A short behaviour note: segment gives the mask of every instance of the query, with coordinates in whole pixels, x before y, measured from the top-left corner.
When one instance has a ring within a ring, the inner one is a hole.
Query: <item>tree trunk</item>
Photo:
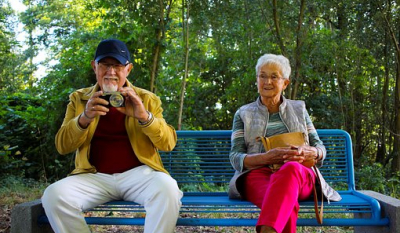
[[[186,16],[185,18],[185,0],[182,0],[182,9],[183,29],[183,36],[185,47],[185,73],[182,82],[181,91],[180,102],[180,106],[178,116],[178,130],[181,130],[182,126],[182,117],[183,113],[184,99],[186,88],[186,82],[188,75],[188,68],[189,48],[189,17],[190,3],[186,1],[186,9],[187,7]]]
[[[158,71],[162,49],[162,43],[165,37],[165,35],[166,25],[169,20],[169,17],[172,6],[173,0],[170,0],[168,5],[169,5],[166,16],[164,17],[165,12],[164,11],[165,7],[164,6],[164,0],[159,0],[160,7],[159,22],[158,28],[156,30],[156,36],[155,34],[156,42],[153,51],[153,58],[151,70],[150,87],[150,91],[154,93],[156,93],[156,89],[155,82]]]
[[[364,142],[363,144],[365,135],[362,131],[362,121],[359,119],[362,118],[363,113],[363,109],[359,107],[358,107],[363,100],[363,94],[361,93],[362,87],[364,83],[363,82],[360,78],[355,78],[352,82],[353,88],[349,88],[351,89],[352,100],[351,109],[352,114],[351,123],[352,131],[354,132],[355,140],[355,146],[354,150],[355,158],[355,162],[357,165],[360,161],[361,156],[365,147]],[[361,75],[362,71],[363,70],[359,70],[358,71]],[[357,65],[357,67],[362,67],[359,65]],[[361,63],[361,61],[358,62]]]
[[[155,86],[155,79],[158,69],[160,52],[161,36],[161,32],[158,28],[156,35],[156,43],[154,48],[152,65],[151,74],[150,87],[150,91],[154,93],[156,93]]]
[[[296,32],[297,36],[296,40],[295,59],[294,74],[294,78],[292,78],[292,85],[290,85],[294,88],[291,90],[291,99],[296,99],[297,92],[300,82],[300,78],[301,62],[301,52],[303,36],[302,29],[305,7],[305,0],[301,0],[299,16],[298,20],[298,24]]]
[[[396,37],[392,27],[385,13],[383,13],[384,19],[390,32],[392,40],[395,46],[397,58],[396,64],[397,68],[396,76],[395,95],[394,107],[395,113],[394,121],[395,126],[394,131],[394,139],[392,157],[393,157],[392,166],[392,170],[393,172],[400,171],[400,118],[399,114],[400,114],[400,62],[400,49],[397,38]]]
[[[343,56],[341,56],[344,52],[340,46],[336,55],[336,62],[338,63],[336,72],[337,74],[337,79],[338,93],[340,101],[340,109],[342,113],[342,116],[344,128],[347,131],[353,136],[353,132],[351,132],[352,127],[351,126],[349,118],[352,116],[347,106],[346,100],[346,94],[349,93],[348,87],[342,70],[345,62]],[[339,4],[337,8],[337,22],[338,20],[337,28],[339,32],[338,40],[341,41],[337,44],[339,44],[346,39],[347,21],[346,20],[345,8],[343,4]]]
[[[384,83],[382,89],[381,115],[381,119],[379,133],[379,138],[377,152],[375,161],[380,163],[384,165],[386,165],[386,139],[385,134],[386,136],[387,108],[388,91],[389,85],[389,80],[390,74],[388,66],[389,67],[390,66],[389,61],[389,55],[388,53],[390,41],[387,32],[385,36],[387,42],[384,47],[384,51],[383,51],[385,59],[385,70]],[[378,79],[380,78],[379,76]]]
[[[396,77],[395,94],[395,129],[394,136],[393,153],[392,170],[393,172],[400,171],[400,115],[399,117],[400,111],[400,99],[399,101],[400,95],[400,63],[399,65],[400,59],[400,51],[397,51],[397,73]]]
[[[273,0],[273,19],[275,28],[275,32],[278,42],[282,55],[286,56],[286,49],[283,40],[281,36],[280,28],[279,19],[277,8],[277,0]]]
[[[281,54],[289,59],[287,55],[286,49],[281,34],[278,11],[277,0],[272,0],[273,8],[272,7],[273,13],[273,18],[275,29],[275,33],[279,47],[281,51]],[[288,98],[290,98],[291,92],[291,86],[293,85],[288,85],[285,91],[285,96]]]
[[[253,27],[245,27],[246,33],[247,31],[246,35],[249,35],[243,39],[247,39],[248,53],[248,57],[249,59],[253,59],[252,50],[253,32]],[[251,22],[250,17],[251,12],[249,10],[249,6],[248,1],[250,0],[245,0],[244,3],[244,7],[246,14],[245,13],[247,21],[247,22]]]

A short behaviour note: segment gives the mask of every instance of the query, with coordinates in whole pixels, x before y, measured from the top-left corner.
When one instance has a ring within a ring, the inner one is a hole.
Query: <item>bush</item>
[[[3,132],[0,135],[0,168],[2,173],[5,174],[40,180],[56,180],[60,177],[64,177],[71,169],[71,159],[59,156],[54,147],[54,136],[60,124],[61,111],[54,111],[55,107],[63,104],[27,93],[12,93],[14,94],[0,96],[0,130]]]
[[[381,163],[375,163],[374,164],[362,166],[356,172],[356,188],[360,190],[370,190],[374,191],[397,198],[400,197],[399,191],[400,183],[400,171],[395,174],[390,174],[390,170],[389,166],[384,167]],[[388,175],[390,178],[387,179]]]

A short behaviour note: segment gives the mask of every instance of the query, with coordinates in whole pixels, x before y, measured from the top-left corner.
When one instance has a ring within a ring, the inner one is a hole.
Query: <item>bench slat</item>
[[[229,160],[231,130],[206,130],[204,131],[177,131],[178,143],[173,152],[160,152],[165,167],[176,180],[182,189],[192,191],[185,191],[182,200],[181,215],[176,225],[191,226],[254,226],[257,221],[259,209],[249,202],[229,199],[226,191],[230,180],[234,172]],[[317,131],[327,150],[327,157],[323,166],[320,170],[326,180],[339,191],[343,199],[338,202],[324,202],[324,217],[323,226],[356,226],[389,225],[388,217],[380,217],[381,209],[378,201],[355,190],[353,159],[351,139],[349,134],[342,130],[323,129]],[[133,215],[118,217],[111,216],[95,217],[86,217],[86,221],[90,224],[109,225],[144,225],[144,211],[143,207],[132,202],[120,201],[113,201],[97,207],[89,211],[111,213],[119,212]],[[312,200],[300,202],[300,208],[298,226],[319,226],[314,215],[314,204]],[[38,221],[42,223],[48,222],[46,216],[41,216]],[[355,216],[371,215],[371,218],[359,218]],[[203,190],[213,190],[213,192],[207,192]],[[142,216],[133,216],[138,214]]]

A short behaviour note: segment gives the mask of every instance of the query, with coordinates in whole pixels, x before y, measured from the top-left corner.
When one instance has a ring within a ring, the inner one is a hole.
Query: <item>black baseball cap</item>
[[[107,57],[111,57],[117,59],[121,64],[125,65],[131,62],[130,58],[130,54],[128,49],[125,43],[119,40],[115,39],[107,39],[100,42],[96,50],[94,60],[98,62],[102,59]]]

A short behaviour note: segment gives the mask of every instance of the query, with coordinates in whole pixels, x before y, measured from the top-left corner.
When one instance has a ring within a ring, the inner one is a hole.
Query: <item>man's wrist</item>
[[[93,116],[92,118],[90,117],[86,114],[85,110],[83,111],[83,115],[86,119],[91,120],[95,119],[94,118]]]
[[[93,120],[87,117],[87,115],[86,117],[84,113],[83,113],[79,115],[78,122],[79,127],[83,128],[81,129],[86,129]]]

